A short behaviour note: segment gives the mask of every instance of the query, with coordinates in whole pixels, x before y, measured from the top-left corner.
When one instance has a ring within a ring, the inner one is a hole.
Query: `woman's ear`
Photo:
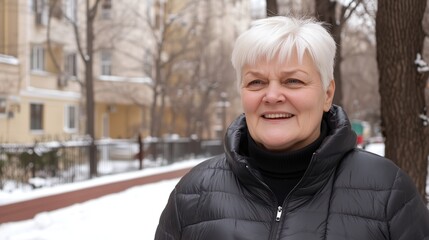
[[[332,105],[333,100],[335,91],[335,81],[332,79],[329,84],[325,92],[326,96],[324,104],[324,111],[327,112],[328,112]]]

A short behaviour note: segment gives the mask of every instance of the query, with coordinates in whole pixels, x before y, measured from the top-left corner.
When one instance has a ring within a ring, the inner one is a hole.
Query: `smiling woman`
[[[242,240],[279,239],[297,240],[328,239],[365,239],[369,240],[388,239],[429,239],[429,212],[410,178],[390,160],[363,150],[356,147],[356,135],[346,114],[341,107],[332,104],[335,88],[333,69],[336,44],[322,24],[311,19],[301,19],[286,17],[271,17],[255,21],[250,28],[238,37],[232,55],[232,64],[235,69],[244,113],[232,122],[225,135],[224,144],[225,153],[198,165],[182,178],[172,192],[160,219],[155,240],[204,239]]]
[[[281,60],[273,59],[268,61],[264,58],[258,59],[256,63],[251,65],[247,63],[243,68],[243,79],[241,82],[241,96],[242,104],[246,117],[246,121],[250,134],[254,140],[267,150],[280,151],[294,150],[299,149],[308,145],[317,139],[320,133],[320,126],[323,112],[327,112],[331,106],[335,88],[334,82],[332,80],[325,91],[318,71],[308,53],[305,52],[301,62],[298,61],[298,57],[295,50],[290,59],[285,65]]]

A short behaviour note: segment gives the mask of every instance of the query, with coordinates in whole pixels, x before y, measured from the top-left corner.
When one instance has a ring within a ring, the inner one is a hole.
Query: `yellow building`
[[[97,1],[75,0],[0,0],[0,143],[31,143],[35,141],[78,139],[86,135],[86,90],[85,85],[86,61],[92,58],[95,109],[94,114],[95,138],[135,138],[139,134],[145,137],[150,135],[152,122],[159,123],[155,136],[174,134],[187,137],[196,134],[200,138],[220,137],[226,123],[236,116],[240,110],[234,108],[234,91],[228,95],[230,108],[220,107],[221,92],[229,91],[235,82],[228,68],[230,49],[234,42],[236,35],[248,26],[250,13],[248,1],[182,0],[153,0],[149,1],[131,0],[114,1],[110,0],[100,0],[96,10],[92,9]],[[95,13],[93,24],[94,39],[87,42],[87,8]],[[218,87],[208,94],[201,91],[215,82],[224,89]],[[176,57],[182,48],[187,53]],[[93,53],[87,53],[91,43],[93,47]],[[191,87],[196,94],[190,97]],[[200,109],[204,110],[206,115],[199,113]],[[152,120],[153,109],[157,110]],[[219,61],[222,65],[214,64]],[[179,60],[168,61],[174,58]]]
[[[46,140],[62,140],[82,137],[85,133],[85,89],[81,85],[85,83],[83,58],[86,46],[85,38],[86,0],[0,0],[0,142],[27,143]],[[132,1],[121,9],[119,5],[114,8],[111,1],[103,0],[98,7],[98,13],[94,22],[95,33],[93,62],[95,107],[95,138],[109,137],[114,138],[129,138],[147,132],[147,113],[151,98],[151,78],[140,69],[142,59],[131,59],[126,53],[135,52],[144,57],[144,50],[137,46],[128,45],[124,48],[124,43],[142,39],[137,30],[138,26],[132,25],[131,21],[126,22],[126,14],[138,10],[144,13],[151,8],[144,5],[146,1]],[[75,29],[80,34],[76,35]],[[79,51],[80,46],[83,54]]]
[[[166,91],[170,93],[165,103],[164,125],[172,129],[176,133],[182,136],[194,136],[200,138],[223,138],[223,133],[230,122],[234,118],[241,112],[235,101],[238,97],[235,77],[230,61],[230,56],[235,39],[240,32],[247,28],[250,21],[250,1],[186,0],[160,0],[159,9],[163,10],[160,23],[160,30],[164,32],[163,50],[165,54],[161,60],[165,66],[163,70],[164,75],[168,77],[162,80],[168,82]],[[167,132],[172,133],[168,128]]]

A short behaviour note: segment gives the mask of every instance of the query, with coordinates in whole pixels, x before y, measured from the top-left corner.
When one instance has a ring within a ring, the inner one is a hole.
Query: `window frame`
[[[106,20],[108,20],[112,18],[112,1],[110,0],[103,0],[101,4],[101,19]]]
[[[45,48],[41,45],[34,45],[31,47],[30,60],[30,70],[33,71],[45,72],[45,57],[46,53],[45,52]]]
[[[8,102],[6,97],[0,97],[0,118],[3,118],[7,116],[8,112],[8,106],[7,102]]]
[[[34,21],[35,19],[35,24],[45,26],[47,25],[49,16],[49,4],[48,0],[33,0],[33,11],[35,15]]]
[[[64,128],[65,132],[71,133],[72,132],[77,132],[78,128],[78,106],[71,104],[66,104],[64,110]],[[73,113],[72,115],[70,114]]]
[[[68,77],[77,78],[77,54],[75,53],[68,53],[65,55],[64,64],[64,72]]]
[[[30,119],[30,131],[34,133],[35,132],[43,132],[44,128],[44,109],[45,107],[43,103],[35,102],[31,102],[30,105],[29,113]],[[34,107],[39,107],[39,109],[34,109]]]
[[[152,53],[150,49],[145,49],[145,53],[143,63],[143,67],[145,74],[150,76],[152,74],[153,68],[153,62]]]
[[[75,22],[77,21],[77,4],[76,0],[65,0],[64,6],[64,10],[66,18],[70,21]]]
[[[100,75],[105,76],[112,76],[112,52],[111,50],[103,49],[100,53]]]

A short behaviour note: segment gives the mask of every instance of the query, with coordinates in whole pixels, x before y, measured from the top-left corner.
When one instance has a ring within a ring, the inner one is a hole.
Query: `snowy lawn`
[[[37,214],[33,219],[1,224],[0,229],[0,240],[91,240],[95,239],[112,240],[124,239],[129,240],[153,239],[160,215],[167,201],[169,194],[180,179],[174,179],[133,187],[122,192],[105,196],[92,200],[57,210]],[[0,204],[5,204],[77,189],[115,181],[180,169],[194,166],[205,159],[195,159],[178,163],[168,166],[121,174],[103,177],[83,182],[35,190],[31,192],[0,195],[3,199]]]
[[[108,195],[100,198],[54,211],[41,213],[29,220],[0,225],[0,240],[7,240],[91,240],[95,239],[112,240],[117,240],[121,239],[128,240],[145,240],[154,239],[154,235],[160,214],[165,206],[169,194],[179,179],[173,179],[131,188],[120,193]]]

